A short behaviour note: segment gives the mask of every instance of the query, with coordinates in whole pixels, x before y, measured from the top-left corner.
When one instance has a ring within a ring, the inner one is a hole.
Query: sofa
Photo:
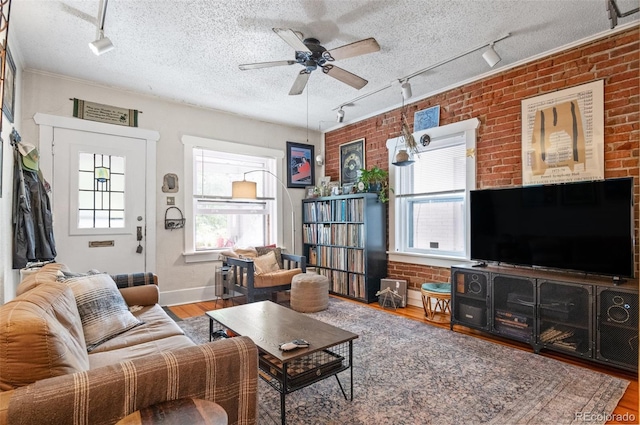
[[[149,275],[111,277],[105,274],[76,275],[68,271],[64,265],[52,263],[25,277],[17,289],[18,296],[0,307],[0,425],[83,424],[91,425],[112,424],[133,412],[166,401],[187,398],[205,399],[217,403],[225,409],[230,424],[255,424],[257,420],[257,383],[258,357],[256,345],[248,337],[236,337],[198,345],[191,341],[158,304],[158,287]],[[102,318],[96,312],[110,311],[109,298],[118,309],[117,316]],[[89,329],[111,334],[97,341]],[[113,323],[120,323],[126,330],[111,329]]]
[[[254,302],[265,296],[281,291],[290,290],[293,277],[298,274],[306,272],[306,257],[285,253],[276,247],[251,247],[240,249],[236,248],[222,253],[222,260],[230,269],[230,278],[233,285],[233,290],[245,295],[248,303]]]

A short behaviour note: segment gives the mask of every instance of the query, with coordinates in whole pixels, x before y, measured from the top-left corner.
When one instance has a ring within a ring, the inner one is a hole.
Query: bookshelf
[[[380,279],[385,278],[387,274],[386,233],[386,205],[378,201],[378,196],[374,193],[355,194],[305,199],[302,204],[303,218],[303,255],[308,259],[307,267],[315,267],[318,272],[330,278],[330,293],[369,303],[377,299],[375,295],[380,289]]]

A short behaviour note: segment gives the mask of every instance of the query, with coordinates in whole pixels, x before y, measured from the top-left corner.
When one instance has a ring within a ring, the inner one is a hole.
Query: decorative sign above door
[[[73,116],[78,118],[112,124],[134,127],[138,127],[138,110],[128,109],[107,105],[96,103],[74,98]]]

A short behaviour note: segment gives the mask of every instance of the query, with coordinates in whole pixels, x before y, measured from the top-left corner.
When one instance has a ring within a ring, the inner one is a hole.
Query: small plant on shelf
[[[376,166],[374,166],[369,169],[360,169],[360,172],[358,182],[362,182],[368,192],[377,193],[379,199],[383,204],[389,201],[389,192],[394,190],[388,186],[388,172]]]

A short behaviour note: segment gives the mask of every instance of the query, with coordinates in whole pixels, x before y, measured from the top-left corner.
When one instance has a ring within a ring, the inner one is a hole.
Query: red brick
[[[508,187],[522,184],[521,146],[521,102],[525,99],[600,79],[604,79],[605,137],[605,178],[636,176],[635,200],[640,203],[640,192],[638,187],[640,140],[640,50],[638,44],[640,30],[634,28],[535,61],[407,105],[408,121],[413,124],[413,112],[435,105],[441,105],[441,126],[472,117],[482,120],[477,132],[477,188],[489,188]],[[325,173],[335,179],[339,173],[338,145],[364,136],[367,141],[367,166],[376,165],[387,168],[386,139],[398,136],[400,109],[388,112],[325,134],[327,164]],[[449,269],[389,262],[389,273],[395,276],[404,276],[412,287],[418,288],[420,283],[426,281],[449,281]],[[636,269],[639,256],[636,251]],[[640,220],[636,219],[636,230]]]

